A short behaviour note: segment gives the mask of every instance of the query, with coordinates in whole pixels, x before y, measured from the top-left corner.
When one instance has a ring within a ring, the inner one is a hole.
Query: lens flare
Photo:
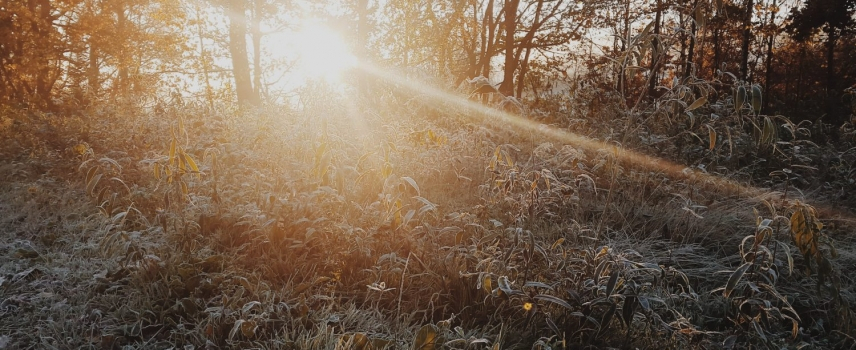
[[[355,66],[357,60],[355,56],[351,53],[347,44],[337,32],[317,21],[305,21],[300,30],[295,33],[295,49],[298,56],[298,72],[309,79],[322,79],[328,82],[337,82],[341,79],[342,73]]]

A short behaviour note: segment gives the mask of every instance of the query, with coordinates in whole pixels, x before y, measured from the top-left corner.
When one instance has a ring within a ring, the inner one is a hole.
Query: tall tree
[[[61,72],[62,50],[63,42],[55,21],[63,11],[55,8],[49,0],[34,0],[26,1],[18,0],[8,1],[1,5],[0,18],[0,66],[1,99],[5,99],[9,102],[25,103],[38,108],[50,107],[52,103],[51,95]]]
[[[770,0],[770,3],[765,7],[769,14],[769,18],[767,23],[764,27],[764,31],[766,35],[765,76],[764,87],[764,93],[765,95],[763,101],[765,109],[770,106],[772,99],[773,64],[773,58],[774,54],[773,50],[773,46],[780,29],[776,22],[776,18],[778,13],[780,4],[778,0]]]
[[[505,0],[504,11],[504,17],[503,26],[505,38],[503,43],[505,53],[503,73],[503,80],[499,88],[500,93],[507,95],[512,95],[514,91],[514,74],[517,68],[517,62],[515,59],[515,49],[516,45],[515,38],[518,24],[517,15],[520,0]]]
[[[754,10],[754,0],[746,0],[746,4],[744,7],[744,14],[742,28],[741,54],[740,69],[740,75],[741,79],[746,80],[748,79],[748,63],[751,39],[752,35],[751,31],[752,27],[752,21]]]
[[[231,59],[237,97],[239,105],[258,105],[259,99],[253,88],[248,57],[246,35],[247,37],[247,28],[246,3],[243,1],[225,1],[226,6],[225,8],[229,21],[229,42],[228,46]]]
[[[660,51],[660,27],[661,17],[663,10],[661,3],[661,0],[656,0],[655,10],[655,18],[653,24],[653,33],[651,45],[652,46],[651,53],[651,58],[648,83],[648,89],[647,89],[649,96],[654,96],[657,80],[661,49]]]
[[[802,41],[809,39],[819,28],[825,34],[827,80],[826,85],[826,93],[827,97],[826,106],[827,114],[832,114],[836,96],[835,70],[834,59],[836,45],[840,37],[852,34],[856,23],[853,17],[856,10],[856,0],[805,0],[803,6],[793,9],[790,17],[792,22],[788,28],[793,34],[795,39]],[[843,120],[843,116],[833,116],[832,122],[837,123]]]

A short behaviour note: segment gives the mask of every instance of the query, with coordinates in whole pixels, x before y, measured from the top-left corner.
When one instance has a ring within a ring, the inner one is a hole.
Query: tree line
[[[491,80],[501,94],[535,102],[555,92],[556,83],[576,84],[584,80],[615,91],[629,101],[654,99],[671,80],[702,79],[721,83],[724,91],[737,82],[762,85],[767,111],[786,111],[798,118],[840,123],[850,116],[844,92],[856,82],[856,68],[851,63],[856,55],[856,0],[602,0],[329,0],[325,2],[290,0],[1,0],[0,5],[0,103],[48,110],[70,105],[84,105],[130,97],[153,96],[187,88],[181,82],[194,81],[196,98],[210,105],[227,101],[252,106],[271,99],[272,68],[290,66],[265,54],[265,35],[292,27],[297,18],[309,15],[327,19],[341,27],[359,58],[379,66],[415,70],[446,80],[451,87],[480,75]]]

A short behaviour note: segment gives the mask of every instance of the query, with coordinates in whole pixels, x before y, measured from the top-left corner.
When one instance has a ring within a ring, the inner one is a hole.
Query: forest
[[[0,349],[856,349],[856,277],[848,274],[856,259],[856,0],[0,0]]]

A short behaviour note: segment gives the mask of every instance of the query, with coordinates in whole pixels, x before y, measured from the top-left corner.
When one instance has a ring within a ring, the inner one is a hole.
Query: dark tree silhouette
[[[792,21],[788,28],[796,40],[803,41],[810,39],[819,29],[826,35],[826,68],[827,72],[826,91],[827,98],[826,111],[830,116],[833,123],[840,123],[844,115],[838,116],[833,115],[833,107],[836,100],[835,92],[836,88],[834,59],[837,42],[841,37],[851,35],[856,25],[853,16],[856,9],[856,0],[806,0],[802,6],[793,10],[790,16]]]

